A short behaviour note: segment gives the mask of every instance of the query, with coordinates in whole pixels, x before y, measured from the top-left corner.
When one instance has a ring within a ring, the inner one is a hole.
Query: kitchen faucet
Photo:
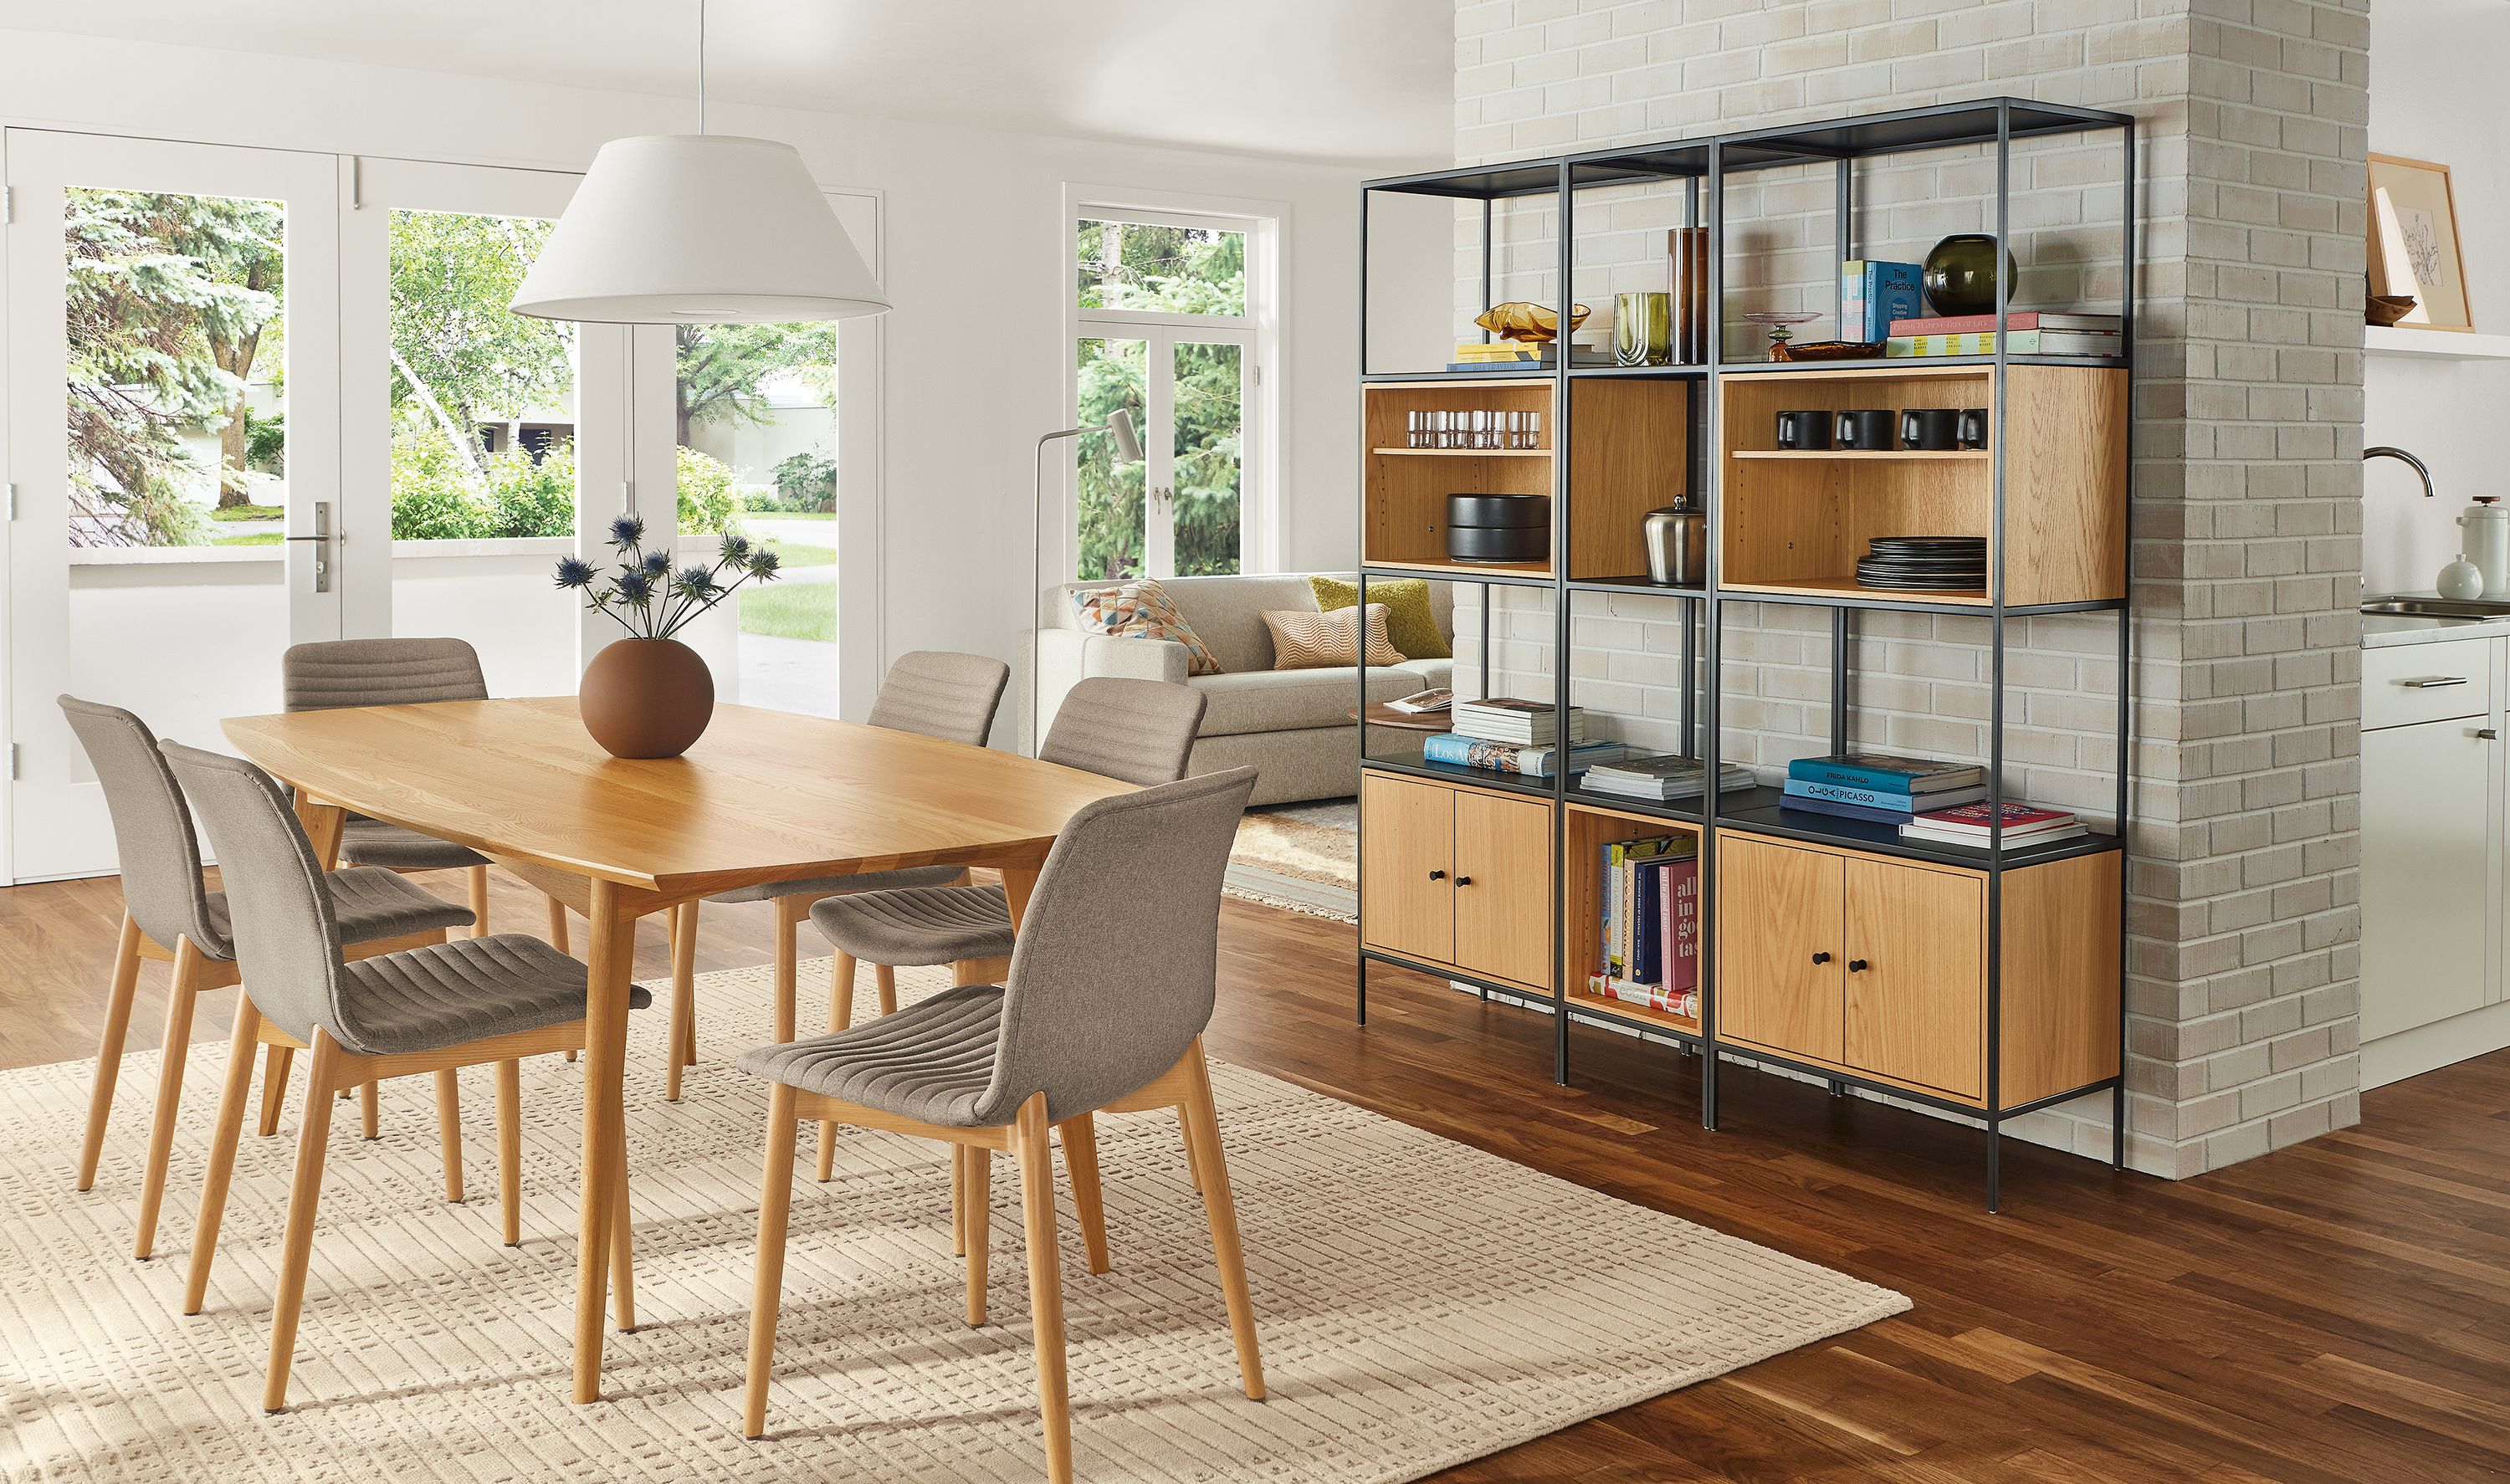
[[[2399,447],[2391,445],[2374,445],[2363,449],[2362,458],[2366,461],[2376,458],[2391,458],[2409,465],[2420,477],[2425,498],[2433,498],[2435,494],[2433,479],[2427,466],[2416,456]]]

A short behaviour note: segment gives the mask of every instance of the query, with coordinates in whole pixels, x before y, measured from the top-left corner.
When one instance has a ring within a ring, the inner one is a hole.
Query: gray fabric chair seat
[[[467,907],[447,902],[385,868],[365,865],[323,874],[322,879],[330,892],[342,944],[356,944],[400,937],[424,932],[473,927],[474,915]],[[207,915],[219,935],[218,942],[199,945],[211,957],[233,959],[230,912],[224,892],[207,893]]]
[[[959,987],[849,1029],[818,1038],[754,1048],[736,1058],[740,1071],[838,1100],[945,1126],[983,1126],[974,1113],[992,1079],[1006,992],[990,984]]]
[[[419,1052],[584,1019],[587,1009],[589,970],[586,965],[533,935],[500,934],[482,938],[466,938],[345,964],[336,1036],[352,1050],[368,1055]],[[630,1008],[646,1008],[652,998],[642,986],[630,986]]]
[[[432,837],[387,821],[355,816],[343,823],[340,856],[344,862],[404,870],[454,869],[489,864],[486,857],[463,846]]]
[[[848,892],[866,892],[947,886],[963,877],[964,867],[936,865],[894,870],[754,884],[711,895],[704,899],[718,902],[739,902],[771,900],[781,896]]]
[[[864,961],[889,966],[932,966],[966,960],[1008,957],[1015,938],[1005,891],[1001,886],[944,887],[850,894],[826,899],[814,905],[811,919],[839,950]]]

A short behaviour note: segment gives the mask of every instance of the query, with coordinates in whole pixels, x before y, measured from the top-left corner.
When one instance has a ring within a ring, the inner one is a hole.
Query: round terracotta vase
[[[620,758],[662,758],[681,755],[701,738],[710,722],[715,694],[710,673],[703,658],[675,639],[628,638],[611,642],[597,654],[581,678],[579,711],[589,733],[607,751]]]

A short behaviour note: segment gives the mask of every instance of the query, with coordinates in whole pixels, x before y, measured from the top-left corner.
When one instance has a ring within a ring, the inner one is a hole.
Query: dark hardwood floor
[[[1455,1481],[1748,1480],[2268,1480],[2306,1484],[2502,1478],[2510,1469],[2510,1052],[2368,1094],[2360,1126],[2190,1182],[2163,1182],[2008,1143],[2005,1215],[1981,1210],[1978,1134],[1735,1067],[1725,1075],[1726,1130],[1697,1127],[1693,1062],[1598,1031],[1578,1029],[1578,1086],[1551,1084],[1549,1018],[1478,1001],[1418,976],[1372,969],[1369,1026],[1350,1023],[1350,929],[1234,900],[1226,905],[1214,1053],[1574,1180],[1903,1290],[1917,1302],[1910,1313],[1563,1431],[1440,1476]],[[97,881],[0,890],[0,1066],[92,1055],[120,905],[117,884]],[[699,951],[702,970],[762,962],[768,953],[765,907],[707,907]],[[536,932],[540,898],[500,877],[495,925]],[[131,1042],[155,1044],[165,970],[149,966]],[[640,940],[639,973],[666,972],[658,921]],[[199,1015],[199,1040],[223,1038],[224,994]]]

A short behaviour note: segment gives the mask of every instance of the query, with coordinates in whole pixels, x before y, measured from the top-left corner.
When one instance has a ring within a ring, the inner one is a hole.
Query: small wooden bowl
[[[2415,308],[2418,301],[2415,296],[2397,295],[2370,295],[2366,302],[2366,323],[2379,326],[2394,326]]]

